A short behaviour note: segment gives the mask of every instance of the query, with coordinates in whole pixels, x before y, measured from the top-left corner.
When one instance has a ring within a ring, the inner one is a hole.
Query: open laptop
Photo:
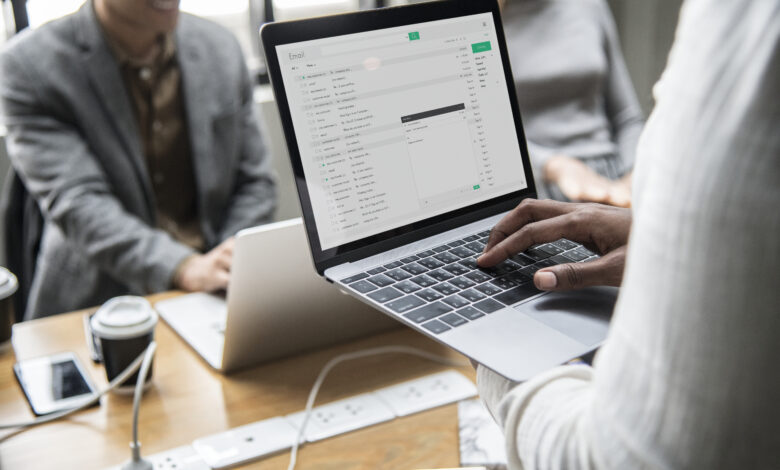
[[[165,321],[214,369],[227,372],[295,353],[395,327],[397,324],[370,307],[341,292],[334,286],[325,283],[312,271],[303,225],[300,218],[243,230],[237,234],[226,301],[220,297],[203,293],[190,294],[155,303],[155,307]]]
[[[492,226],[523,199],[536,194],[496,0],[448,0],[341,15],[265,25],[261,31],[268,67],[286,138],[316,271],[358,298],[403,323],[455,349],[512,380],[526,380],[538,372],[593,350],[604,340],[617,289],[594,288],[575,293],[547,294],[536,290],[531,279],[536,269],[558,263],[587,260],[596,255],[567,239],[537,246],[490,270],[478,269],[474,260],[483,249]]]

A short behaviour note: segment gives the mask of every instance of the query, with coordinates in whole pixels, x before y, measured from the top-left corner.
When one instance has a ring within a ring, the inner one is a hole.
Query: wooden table
[[[403,328],[280,360],[225,376],[210,369],[194,351],[164,323],[160,322],[156,330],[158,349],[154,365],[154,386],[145,393],[141,408],[139,434],[145,455],[189,444],[195,439],[264,419],[302,410],[315,377],[326,362],[337,354],[381,345],[404,344],[466,362],[462,356],[407,328]],[[458,466],[458,429],[456,405],[449,405],[307,445],[300,450],[297,468],[338,469],[401,469],[451,467]],[[0,430],[0,469],[97,469],[119,464],[130,458],[129,443],[131,433],[132,397],[110,394],[102,399],[101,406],[82,411],[69,418],[19,432]],[[0,421],[5,422],[28,420],[33,416],[13,375],[12,366],[16,360],[66,351],[75,351],[99,388],[106,384],[104,369],[90,361],[85,344],[82,319],[91,309],[18,324],[14,328],[13,348],[0,352]],[[388,355],[356,360],[336,367],[326,380],[316,402],[321,404],[444,370],[445,366],[407,355]],[[270,469],[287,468],[289,451],[251,464],[247,468]],[[149,297],[154,302],[180,294],[166,293]],[[474,380],[474,373],[469,366],[457,370]]]

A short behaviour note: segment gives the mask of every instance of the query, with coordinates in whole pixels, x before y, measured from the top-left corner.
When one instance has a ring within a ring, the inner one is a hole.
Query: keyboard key
[[[436,252],[432,250],[427,250],[416,254],[420,258],[425,258],[434,255]]]
[[[476,283],[481,283],[492,279],[492,277],[485,273],[481,271],[474,271],[463,276]]]
[[[405,264],[407,264],[417,260],[418,259],[420,259],[415,255],[411,255],[411,256],[404,258],[403,257],[400,261]]]
[[[368,278],[368,282],[369,281],[376,285],[380,287],[384,287],[392,284],[396,281],[388,277],[383,274],[380,274],[375,276]]]
[[[480,317],[484,316],[484,314],[472,306],[468,306],[457,311],[457,313],[466,318],[470,320],[474,320]]]
[[[549,259],[545,259],[536,263],[535,266],[539,269],[556,265],[556,263],[555,263]]]
[[[437,283],[438,282],[434,279],[426,275],[422,275],[411,279],[411,281],[417,284],[422,287],[428,287],[433,285]]]
[[[361,293],[367,293],[377,289],[377,287],[369,282],[365,280],[361,280],[356,282],[349,285],[349,287]]]
[[[405,271],[399,268],[397,268],[386,272],[383,274],[397,281],[401,281],[409,278],[413,276]]]
[[[447,245],[453,248],[463,245],[465,242],[462,240],[455,240]]]
[[[465,245],[464,246],[473,251],[476,253],[482,253],[484,249],[485,245],[479,242],[475,241],[469,243]]]
[[[369,293],[368,297],[379,303],[384,303],[390,301],[403,296],[403,293],[392,287],[385,287],[385,288]]]
[[[477,241],[479,242],[486,245],[488,243],[489,239],[489,237],[485,237],[481,238]]]
[[[518,284],[517,282],[510,278],[509,279],[508,275],[490,281],[490,283],[503,290],[511,289],[513,287],[517,286]]]
[[[533,259],[521,253],[519,253],[510,258],[511,260],[521,266],[527,266],[535,263],[536,261]]]
[[[452,308],[441,302],[434,302],[407,313],[403,315],[406,318],[416,323],[421,323],[427,320],[440,316],[453,310]]]
[[[387,264],[384,265],[385,268],[389,269],[393,269],[399,267],[403,264],[399,261],[394,261],[394,262]]]
[[[417,263],[412,263],[407,265],[406,265],[401,268],[402,269],[413,275],[419,275],[429,270]]]
[[[381,273],[387,270],[383,267],[378,267],[367,271],[368,274],[373,275]]]
[[[443,252],[433,256],[433,259],[434,258],[446,264],[453,263],[459,261],[461,258],[451,253],[447,252]]]
[[[562,253],[564,250],[552,244],[545,244],[540,246],[539,245],[538,249],[552,256]]]
[[[467,320],[460,316],[455,313],[450,313],[443,316],[439,319],[442,321],[453,327],[456,327],[461,325],[467,323]]]
[[[470,303],[462,297],[455,295],[451,296],[446,298],[441,301],[445,303],[454,308],[458,308],[463,307]]]
[[[510,290],[508,290],[500,294],[493,297],[496,300],[506,305],[511,305],[535,295],[541,292],[535,288],[535,287],[532,283],[528,283]]]
[[[551,255],[543,251],[538,247],[533,247],[535,248],[530,248],[525,251],[524,254],[536,261],[540,261],[549,258]]]
[[[453,278],[455,276],[441,269],[437,269],[427,273],[427,275],[439,281],[445,281]]]
[[[443,267],[442,269],[450,273],[455,276],[459,276],[467,273],[471,271],[471,270],[458,263],[456,263]]]
[[[450,283],[461,289],[467,289],[474,286],[476,284],[475,283],[464,277],[459,277],[449,281],[449,284]]]
[[[524,273],[519,271],[515,271],[504,276],[505,278],[510,280],[517,285],[524,284],[533,280],[533,276],[529,276]]]
[[[505,307],[504,305],[491,299],[486,299],[472,305],[476,308],[486,313],[492,313]]]
[[[433,289],[442,294],[446,296],[447,295],[453,294],[459,291],[460,289],[449,283],[444,282],[440,284],[433,287]]]
[[[414,283],[409,280],[405,280],[395,284],[394,287],[402,291],[407,294],[412,293],[421,289],[421,287]]]
[[[475,302],[480,300],[485,299],[485,295],[472,289],[468,289],[457,294],[463,297],[472,302]]]
[[[417,262],[421,265],[429,269],[435,269],[443,266],[446,264],[433,258],[426,258],[419,261]]]
[[[360,273],[341,280],[341,282],[346,284],[350,284],[359,280],[367,278],[369,275],[366,273]]]
[[[478,235],[472,235],[467,237],[466,238],[465,236],[464,241],[469,242],[474,241],[480,238]]]
[[[480,232],[476,234],[477,236],[482,237],[488,237],[490,233],[490,230],[487,230]]]
[[[459,261],[458,264],[462,265],[470,270],[474,270],[478,268],[478,266],[476,260],[476,256],[466,258]]]
[[[571,261],[578,262],[582,261],[588,258],[590,255],[580,252],[576,250],[572,250],[564,253],[561,255],[563,256],[571,260]]]
[[[490,283],[486,283],[478,286],[474,288],[476,290],[488,296],[492,296],[501,292],[503,290]]]
[[[419,297],[429,302],[441,299],[445,296],[437,292],[430,289],[425,289],[415,293]]]
[[[468,258],[474,255],[475,253],[471,250],[462,246],[453,249],[448,252],[451,253],[461,258]]]
[[[571,261],[570,259],[561,254],[549,258],[549,261],[554,263],[557,264],[561,264],[570,263]]]
[[[434,251],[437,253],[439,253],[447,251],[451,248],[450,247],[446,245],[443,245],[433,248],[433,252]]]
[[[505,260],[493,267],[494,272],[498,275],[502,275],[516,270],[520,268],[520,265],[510,260]]]
[[[579,246],[578,244],[566,239],[563,238],[551,243],[552,244],[564,250],[569,250],[575,248]]]
[[[450,327],[440,321],[436,320],[433,320],[429,322],[422,325],[423,327],[436,334],[439,334],[446,331],[452,329]]]
[[[397,313],[403,313],[418,307],[425,304],[425,302],[419,298],[413,295],[409,295],[398,299],[394,300],[388,303],[387,307]]]

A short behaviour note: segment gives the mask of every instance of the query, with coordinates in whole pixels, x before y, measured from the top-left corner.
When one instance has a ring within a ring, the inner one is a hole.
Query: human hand
[[[595,202],[622,207],[630,207],[630,175],[617,181],[612,181],[600,175],[578,159],[560,155],[549,158],[544,167],[544,179],[556,184],[567,198],[573,201]]]
[[[210,292],[227,288],[229,280],[234,242],[235,238],[231,237],[207,253],[194,255],[186,259],[179,268],[174,279],[174,286],[184,291],[195,292],[201,291]]]
[[[597,285],[619,286],[622,279],[627,245],[632,219],[630,210],[592,203],[567,203],[550,200],[525,199],[492,228],[484,253],[476,260],[479,266],[490,267],[534,245],[565,238],[582,244],[601,255],[597,260],[581,263],[568,263],[541,269],[534,274],[534,283],[540,290],[565,290]]]

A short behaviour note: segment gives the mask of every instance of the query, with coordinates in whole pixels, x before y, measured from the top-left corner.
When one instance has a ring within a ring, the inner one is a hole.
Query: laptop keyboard
[[[566,239],[535,246],[506,260],[491,268],[479,268],[475,259],[483,252],[490,231],[483,231],[368,270],[341,280],[348,287],[436,334],[461,326],[540,293],[535,287],[532,280],[535,272],[542,268],[564,263],[583,262],[598,256],[581,245]]]

